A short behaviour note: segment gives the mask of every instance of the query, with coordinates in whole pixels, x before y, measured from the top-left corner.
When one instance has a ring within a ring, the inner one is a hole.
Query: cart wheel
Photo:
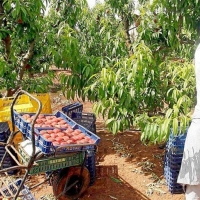
[[[83,169],[81,167],[69,167],[65,174],[61,171],[61,173],[59,173],[63,175],[58,175],[57,178],[55,178],[53,185],[53,192],[55,196],[61,195],[58,198],[58,200],[74,200],[81,196],[87,189],[89,187],[90,179],[90,174],[87,168],[85,166]],[[63,191],[65,190],[69,187],[76,182],[78,182],[68,190],[67,191]],[[81,172],[81,168],[82,170],[82,174]]]

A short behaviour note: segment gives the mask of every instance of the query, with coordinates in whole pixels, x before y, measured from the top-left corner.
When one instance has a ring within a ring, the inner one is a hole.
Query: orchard
[[[96,6],[90,10],[86,0],[21,0],[0,0],[0,35],[1,39],[0,54],[0,88],[3,96],[13,96],[21,88],[29,92],[43,93],[48,92],[54,84],[55,76],[50,67],[55,66],[59,69],[70,71],[70,75],[62,74],[57,77],[63,93],[68,100],[77,98],[93,102],[93,109],[97,117],[102,116],[105,120],[105,124],[109,131],[115,134],[119,134],[126,130],[133,128],[141,130],[141,140],[150,143],[162,143],[168,139],[171,127],[175,134],[184,131],[190,122],[192,113],[195,103],[195,83],[193,63],[194,51],[199,41],[200,15],[200,6],[199,1],[152,0],[139,0],[137,7],[134,1],[128,0],[107,0],[102,4],[97,2]]]

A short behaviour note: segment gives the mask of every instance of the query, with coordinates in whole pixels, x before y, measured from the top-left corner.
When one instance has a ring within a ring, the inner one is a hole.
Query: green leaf
[[[173,126],[173,131],[175,135],[178,133],[178,121],[175,117],[173,120],[172,128]]]
[[[110,178],[115,182],[117,183],[121,183],[123,182],[119,179],[115,178],[111,176]]]

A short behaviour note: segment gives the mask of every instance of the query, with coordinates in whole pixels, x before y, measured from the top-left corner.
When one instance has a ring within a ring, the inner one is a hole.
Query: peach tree
[[[115,134],[130,128],[134,126],[142,131],[141,139],[144,141],[155,142],[153,143],[167,141],[171,129],[176,134],[185,131],[190,122],[191,118],[192,110],[195,104],[195,80],[192,60],[199,36],[199,5],[198,1],[189,1],[182,3],[175,1],[162,1],[156,0],[152,2],[148,1],[141,2],[140,7],[139,26],[137,27],[138,37],[126,46],[133,51],[114,63],[104,67],[101,71],[90,78],[94,81],[90,86],[86,88],[86,92],[92,92],[98,96],[98,100],[94,104],[94,109],[97,114],[102,114],[106,121],[105,123],[111,132]],[[106,1],[116,13],[123,23],[125,18],[129,31],[134,15],[130,18],[132,13],[124,9],[131,7],[132,1],[120,1],[116,4],[111,0]],[[125,33],[127,32],[124,27]]]

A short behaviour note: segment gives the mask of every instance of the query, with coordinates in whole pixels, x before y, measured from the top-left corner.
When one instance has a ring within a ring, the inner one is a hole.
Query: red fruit
[[[28,118],[27,117],[26,122],[31,123],[32,121],[32,119],[31,118]]]
[[[57,134],[55,133],[51,133],[51,137],[55,139],[57,136]]]
[[[55,127],[57,124],[57,122],[53,122],[51,123],[52,127]]]
[[[31,70],[31,67],[28,63],[25,67],[25,69],[29,70],[30,68]]]
[[[52,118],[52,122],[56,122],[56,124],[59,120],[56,118]]]
[[[52,142],[56,141],[55,140],[54,138],[49,137],[47,140],[47,141]]]
[[[58,132],[57,135],[62,138],[65,134],[62,132]]]
[[[39,124],[43,122],[41,119],[38,119],[35,121]]]
[[[59,142],[55,141],[53,142],[53,146],[57,146],[60,145]]]
[[[69,140],[65,142],[68,144],[74,144],[73,140]]]
[[[51,137],[50,135],[46,133],[47,134],[43,134],[43,136],[46,140],[47,139]]]
[[[17,24],[22,24],[23,22],[21,18],[19,18],[17,22],[19,23]]]
[[[91,138],[88,142],[88,143],[93,144],[96,142],[92,139]]]
[[[61,128],[61,125],[56,124],[54,127]]]
[[[21,116],[23,117],[22,118],[25,120],[31,117],[30,116],[29,114],[25,114]]]
[[[67,124],[66,123],[66,121],[65,120],[61,120],[57,123],[61,125]]]
[[[77,129],[73,131],[77,133],[79,134],[82,133],[81,130]]]
[[[63,139],[66,141],[70,140],[69,139],[69,137],[67,136],[63,136]]]
[[[59,133],[61,130],[57,128],[56,128],[54,129],[53,130],[54,133]]]
[[[53,130],[47,130],[47,133],[51,134],[52,132],[53,134]]]
[[[40,133],[42,135],[47,133],[46,130],[41,130]]]
[[[40,119],[45,117],[44,114],[39,114],[38,118]]]
[[[70,134],[75,135],[79,135],[79,132],[74,131]]]
[[[84,139],[86,139],[88,142],[91,138],[89,136],[85,136]]]
[[[57,137],[56,136],[55,140],[60,143],[62,140],[63,142],[63,138]]]
[[[47,125],[51,125],[52,122],[49,120],[44,123]]]
[[[69,144],[65,141],[63,141],[59,143],[61,144],[59,145],[64,145]]]
[[[68,132],[70,132],[70,133],[74,131],[72,128],[68,128]]]
[[[76,136],[73,136],[69,139],[73,139],[71,140],[76,141],[80,139]]]
[[[83,137],[82,138],[86,137],[87,136],[83,133],[81,133],[78,135]]]
[[[41,127],[41,125],[39,124],[35,124],[34,127]]]
[[[68,128],[68,124],[64,124],[62,125],[61,123],[60,127],[63,128]]]
[[[75,137],[79,138],[77,139],[80,140],[85,138],[80,134]]]

